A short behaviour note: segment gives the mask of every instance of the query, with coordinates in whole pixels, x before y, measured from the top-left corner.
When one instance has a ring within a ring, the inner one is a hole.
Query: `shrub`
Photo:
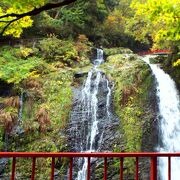
[[[93,44],[91,44],[86,36],[82,34],[80,34],[77,39],[76,44],[75,42],[75,47],[78,52],[79,56],[86,56],[89,51],[90,53],[90,46]]]
[[[19,47],[21,48],[17,50],[16,55],[17,58],[21,58],[25,59],[26,58],[34,53],[33,49],[24,47]]]
[[[38,111],[36,115],[36,118],[39,124],[39,128],[40,132],[45,132],[47,128],[48,125],[50,125],[50,121],[48,109],[47,108],[42,106]]]
[[[42,56],[49,62],[59,61],[65,63],[66,65],[70,66],[75,62],[73,61],[77,61],[78,57],[78,53],[74,46],[73,45],[71,41],[65,41],[61,40],[54,36],[53,36],[39,42],[39,47],[42,53]]]

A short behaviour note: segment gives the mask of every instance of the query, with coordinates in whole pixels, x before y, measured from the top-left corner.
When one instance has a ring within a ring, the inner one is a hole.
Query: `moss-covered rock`
[[[150,126],[143,126],[152,123],[152,119],[154,115],[149,99],[151,92],[153,84],[153,80],[150,69],[147,64],[146,64],[134,54],[126,55],[128,54],[119,54],[115,55],[107,56],[107,62],[100,67],[106,72],[110,80],[114,82],[114,102],[115,110],[120,119],[120,130],[123,136],[124,142],[115,146],[115,151],[121,152],[119,151],[131,152],[137,152],[142,150],[142,141],[144,134],[149,127]],[[130,177],[130,174],[133,175],[134,160],[132,158],[125,160],[126,175]],[[119,167],[119,161],[118,159],[115,166]]]

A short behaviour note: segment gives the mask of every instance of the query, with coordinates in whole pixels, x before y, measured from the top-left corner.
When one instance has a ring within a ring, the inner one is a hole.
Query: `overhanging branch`
[[[78,1],[76,0],[66,0],[62,1],[58,3],[48,3],[43,6],[39,7],[40,8],[35,8],[32,10],[28,12],[20,14],[14,13],[6,14],[2,16],[0,16],[0,23],[1,22],[7,23],[4,27],[0,34],[0,35],[4,35],[3,34],[8,27],[14,22],[24,17],[29,16],[34,16],[42,12],[43,11],[44,11],[60,7],[71,4],[72,3]],[[9,21],[1,20],[1,19],[6,18],[8,17],[14,17],[15,19]]]

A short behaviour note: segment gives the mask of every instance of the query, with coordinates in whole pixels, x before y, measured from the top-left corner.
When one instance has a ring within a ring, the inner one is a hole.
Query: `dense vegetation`
[[[138,60],[138,57],[132,53],[149,49],[170,49],[173,54],[156,61],[162,63],[164,69],[171,74],[180,87],[180,4],[178,0],[105,0],[66,0],[62,1],[54,0],[1,0],[0,5],[0,54],[0,93],[0,149],[11,151],[67,151],[68,149],[64,132],[66,128],[72,103],[72,87],[77,85],[74,79],[74,73],[87,68],[90,63],[91,51],[93,47],[103,47],[108,61],[101,68],[109,75],[109,79],[115,83],[114,98],[114,102],[116,113],[121,119],[121,130],[123,133],[123,151],[141,151],[141,142],[143,134],[142,127],[151,120],[151,111],[143,105],[148,104],[148,92],[152,85],[152,79],[150,76],[150,72],[146,65]],[[17,164],[17,171],[21,171],[21,175],[28,177],[30,176],[28,161],[22,161]],[[41,160],[37,163],[43,163],[42,168],[38,170],[38,176],[43,179],[41,172],[47,169],[51,162],[48,160]],[[61,163],[56,161],[56,166],[62,171],[68,160],[63,159]],[[19,114],[20,110],[20,98],[23,98],[22,118]],[[122,151],[122,147],[114,146],[114,151]],[[133,162],[127,160],[126,165],[132,167]],[[5,142],[8,138],[10,143]],[[129,56],[124,54],[132,54]]]
[[[4,89],[4,95],[1,97],[0,102],[2,109],[0,109],[1,137],[1,141],[0,143],[2,151],[6,149],[9,151],[46,151],[50,152],[65,151],[67,150],[67,144],[64,132],[69,118],[69,113],[71,109],[72,99],[73,74],[79,69],[90,63],[88,57],[90,50],[90,44],[86,36],[80,35],[76,41],[69,41],[61,40],[54,36],[49,37],[39,41],[36,48],[28,48],[23,46],[18,48],[7,46],[5,46],[0,49],[1,54],[0,61],[0,74],[1,84],[8,86],[13,85],[10,91],[6,95],[6,89]],[[17,171],[21,171],[21,175],[26,177],[30,176],[29,167],[29,162],[26,160],[20,160],[20,166],[18,160]],[[42,178],[40,172],[45,170],[48,174],[47,166],[51,163],[48,159],[46,160],[39,160],[42,168],[38,170],[38,176],[43,179],[46,175],[45,173]],[[23,105],[20,104],[20,98],[22,97]],[[8,141],[4,139],[5,135],[9,139]],[[19,115],[20,111],[22,107],[22,115]],[[63,167],[66,160],[60,165]]]

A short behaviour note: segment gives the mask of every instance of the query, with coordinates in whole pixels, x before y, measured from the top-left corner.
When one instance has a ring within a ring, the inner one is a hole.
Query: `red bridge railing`
[[[145,157],[146,158],[150,158],[150,180],[157,180],[157,161],[159,157],[167,157],[168,159],[168,180],[171,180],[171,158],[174,157],[180,157],[180,153],[128,153],[77,153],[71,152],[63,153],[65,152],[54,153],[40,152],[42,153],[30,152],[0,152],[0,158],[11,158],[13,159],[12,164],[11,176],[11,180],[15,180],[16,168],[16,159],[19,158],[32,158],[32,159],[31,180],[35,180],[36,168],[36,159],[39,158],[52,158],[50,180],[54,180],[54,178],[55,158],[60,158],[65,157],[70,158],[69,171],[69,175],[68,180],[72,180],[73,176],[73,162],[74,158],[88,158],[87,175],[87,180],[90,180],[90,176],[91,176],[90,172],[91,166],[91,158],[104,158],[104,180],[107,180],[107,167],[108,169],[107,160],[109,158],[119,158],[120,162],[119,173],[120,171],[119,180],[123,180],[123,163],[125,158],[135,158],[136,160],[136,164],[135,162],[136,167],[135,172],[135,180],[139,180],[139,158]]]
[[[138,54],[141,56],[151,54],[170,54],[171,52],[171,50],[153,50],[151,51],[152,50],[148,51],[140,52]]]

